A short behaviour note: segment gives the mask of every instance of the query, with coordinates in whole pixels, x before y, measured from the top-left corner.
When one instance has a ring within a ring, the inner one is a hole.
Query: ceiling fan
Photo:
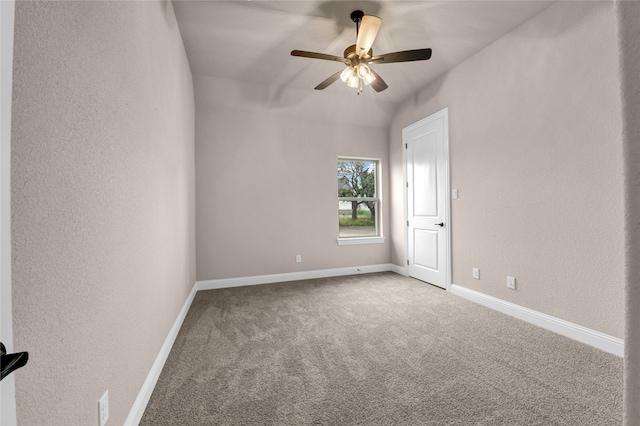
[[[359,10],[351,12],[351,18],[356,24],[356,44],[346,48],[342,57],[320,53],[296,50],[291,51],[292,56],[304,57],[341,62],[348,66],[343,70],[339,71],[331,76],[314,88],[321,91],[339,79],[343,80],[349,87],[356,88],[359,95],[362,91],[364,85],[371,85],[375,91],[380,92],[389,87],[384,81],[369,65],[391,63],[427,60],[431,57],[432,49],[428,48],[402,51],[373,56],[372,46],[382,22],[381,18],[365,14]]]

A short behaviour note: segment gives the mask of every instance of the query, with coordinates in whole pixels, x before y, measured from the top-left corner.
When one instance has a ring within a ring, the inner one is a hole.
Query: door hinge
[[[411,226],[409,225],[409,221],[407,221],[407,227]]]
[[[408,149],[408,143],[405,143],[405,149]]]
[[[409,259],[407,259],[406,264],[407,262],[407,266],[409,266]]]
[[[409,188],[409,182],[406,182],[406,187]]]

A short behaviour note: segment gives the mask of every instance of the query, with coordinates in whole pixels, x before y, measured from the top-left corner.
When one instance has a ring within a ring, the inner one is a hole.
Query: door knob
[[[437,226],[444,227],[444,223],[442,222],[434,224]]]
[[[17,369],[23,367],[27,363],[28,359],[28,352],[21,352],[13,354],[6,354],[6,349],[4,345],[0,342],[0,366],[1,364],[0,380],[4,379],[8,375]]]

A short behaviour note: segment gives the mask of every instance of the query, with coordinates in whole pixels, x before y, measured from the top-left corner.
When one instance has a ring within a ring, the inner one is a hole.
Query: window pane
[[[338,197],[377,197],[376,179],[377,161],[353,160],[338,160]]]
[[[339,237],[343,238],[348,237],[364,237],[377,236],[376,215],[378,201],[359,202],[353,201],[338,201],[339,213]]]
[[[339,238],[360,237],[374,237],[379,236],[378,216],[379,210],[379,197],[377,185],[377,177],[379,164],[378,160],[350,159],[338,159],[337,169],[338,187],[339,231]]]

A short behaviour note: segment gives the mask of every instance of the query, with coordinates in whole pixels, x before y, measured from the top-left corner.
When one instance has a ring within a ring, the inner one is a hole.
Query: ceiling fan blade
[[[324,54],[320,53],[303,51],[298,50],[294,50],[290,52],[292,56],[306,57],[308,58],[328,60],[341,62],[346,64],[348,62],[345,58],[332,55]]]
[[[332,75],[325,80],[314,88],[316,90],[322,90],[324,89],[339,79],[342,72],[342,70],[341,70],[336,73]]]
[[[401,62],[416,61],[426,60],[430,59],[432,53],[432,49],[429,48],[425,49],[421,49],[411,50],[389,53],[373,57],[368,63],[380,64]]]
[[[375,80],[370,83],[370,85],[376,92],[380,92],[388,88],[388,86],[384,80],[372,69],[370,67],[370,70],[376,78],[375,79]]]
[[[382,19],[378,17],[370,15],[364,15],[361,20],[356,43],[356,52],[361,59],[370,51],[382,22]]]

